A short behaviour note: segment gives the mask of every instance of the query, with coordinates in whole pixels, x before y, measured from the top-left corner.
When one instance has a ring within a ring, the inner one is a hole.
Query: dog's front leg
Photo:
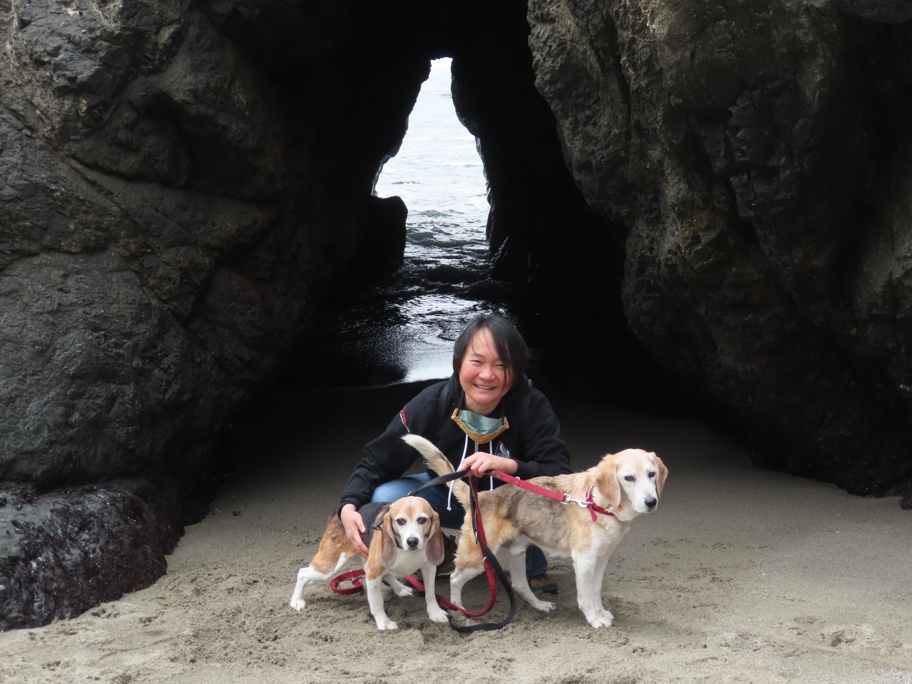
[[[367,579],[365,583],[367,592],[370,609],[379,630],[394,630],[398,628],[397,624],[390,619],[385,612],[382,590],[382,575],[374,579]]]
[[[596,590],[601,584],[601,580],[596,578],[596,572],[599,562],[591,554],[573,553],[572,556],[576,578],[578,606],[591,626],[595,628],[612,626],[614,616],[602,606],[601,599]]]
[[[476,545],[472,539],[472,533],[470,527],[468,532],[464,529],[459,543],[455,561],[455,569],[451,575],[449,583],[451,588],[450,601],[460,607],[464,608],[461,596],[463,586],[472,579],[485,571],[483,557],[480,547]]]
[[[447,613],[438,605],[435,592],[436,574],[436,566],[429,564],[421,568],[425,591],[425,597],[428,616],[433,622],[442,623],[447,623],[449,617]]]
[[[594,573],[595,584],[593,593],[597,606],[598,613],[608,620],[610,625],[613,620],[613,615],[604,606],[602,599],[602,590],[604,578],[611,554],[610,552],[598,558]]]

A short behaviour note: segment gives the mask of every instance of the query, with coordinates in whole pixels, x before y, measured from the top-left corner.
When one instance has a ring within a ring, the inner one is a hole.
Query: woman
[[[529,352],[521,335],[505,317],[495,314],[482,314],[471,320],[455,342],[453,362],[454,374],[447,380],[429,386],[407,403],[383,434],[365,446],[366,455],[353,472],[340,499],[339,515],[349,539],[367,557],[367,549],[360,536],[366,530],[358,508],[369,501],[395,501],[432,479],[431,472],[401,477],[419,455],[400,438],[410,432],[431,440],[458,469],[469,468],[474,476],[486,478],[478,484],[480,488],[502,485],[485,473],[495,469],[524,479],[571,472],[569,454],[550,403],[539,390],[533,389],[525,375]],[[418,495],[427,499],[440,516],[442,527],[461,528],[465,513],[444,484],[423,490]],[[527,572],[531,588],[556,594],[556,583],[546,574],[547,562],[541,550],[531,545],[527,551]]]

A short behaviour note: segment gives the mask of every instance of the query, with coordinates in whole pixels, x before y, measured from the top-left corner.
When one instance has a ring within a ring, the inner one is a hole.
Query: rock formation
[[[666,372],[696,396],[709,397],[747,441],[756,464],[831,481],[857,494],[899,493],[912,474],[910,313],[912,309],[912,224],[909,219],[909,97],[912,81],[910,9],[892,2],[655,2],[531,0],[529,12],[537,86],[556,115],[567,161],[589,205],[603,216],[628,226],[622,299],[630,329]]]
[[[160,559],[180,533],[186,499],[225,469],[217,438],[305,341],[321,299],[344,279],[385,273],[401,262],[405,214],[401,202],[371,197],[375,175],[404,137],[411,108],[433,57],[452,56],[454,101],[465,125],[477,136],[489,179],[494,275],[521,288],[520,318],[530,343],[543,347],[552,370],[582,392],[646,404],[659,396],[704,407],[747,442],[757,463],[835,482],[858,494],[898,493],[912,481],[909,422],[912,376],[908,339],[912,292],[909,202],[910,13],[904,3],[887,0],[693,0],[506,0],[499,2],[240,0],[174,1],[0,0],[0,465],[0,522],[0,565],[1,628],[40,624],[150,582],[165,566],[136,551],[145,545]],[[113,535],[90,553],[79,542],[100,491],[118,500],[106,527],[132,530],[134,550],[117,548]],[[98,563],[115,565],[126,581],[94,593],[77,584]],[[44,549],[57,549],[57,575],[22,571]]]

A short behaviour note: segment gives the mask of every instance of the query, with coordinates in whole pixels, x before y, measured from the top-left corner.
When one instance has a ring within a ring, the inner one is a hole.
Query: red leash
[[[357,578],[363,576],[366,572],[362,569],[357,569],[339,575],[330,581],[330,588],[336,593],[343,595],[349,595],[356,594],[362,591],[363,585],[361,581]],[[349,587],[342,588],[338,585],[350,579],[353,584]]]
[[[592,497],[592,486],[587,490],[586,499],[574,499],[567,495],[535,484],[497,470],[491,470],[488,474],[504,482],[559,502],[563,504],[576,503],[581,507],[589,509],[592,520],[596,520],[596,513],[611,516],[616,515],[596,504]]]
[[[445,609],[458,611],[469,617],[480,617],[486,615],[493,607],[496,601],[497,592],[494,569],[486,553],[483,560],[490,591],[490,600],[488,605],[483,611],[473,612],[461,607],[438,595],[436,597],[439,606]],[[474,505],[476,535],[483,549],[487,549],[486,540],[483,528],[480,507],[478,506],[477,479],[473,475],[470,479],[470,491]],[[422,583],[408,575],[405,579],[415,588],[420,591],[426,590]]]

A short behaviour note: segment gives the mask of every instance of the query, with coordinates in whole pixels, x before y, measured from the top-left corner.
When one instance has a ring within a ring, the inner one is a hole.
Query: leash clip
[[[564,500],[562,501],[565,505],[571,503],[576,503],[579,507],[584,508],[591,508],[593,501],[592,503],[591,497],[592,487],[590,486],[587,490],[585,499],[577,499],[573,498],[568,494],[564,494]]]
[[[589,508],[590,504],[585,500],[579,499],[575,499],[569,496],[569,494],[565,494],[562,503],[566,505],[571,503],[575,503],[582,508]]]

